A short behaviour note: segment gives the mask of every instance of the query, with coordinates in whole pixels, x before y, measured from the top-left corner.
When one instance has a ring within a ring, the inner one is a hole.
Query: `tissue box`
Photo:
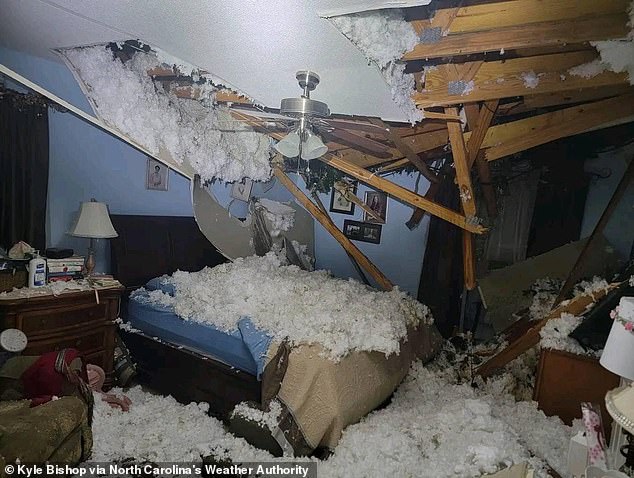
[[[571,438],[569,447],[568,462],[568,466],[570,474],[573,478],[580,478],[585,475],[585,471],[588,465],[587,441],[585,436],[585,432],[581,431]]]

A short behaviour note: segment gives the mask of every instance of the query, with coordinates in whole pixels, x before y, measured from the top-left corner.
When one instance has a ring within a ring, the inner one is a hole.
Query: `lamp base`
[[[95,258],[94,256],[94,252],[93,248],[88,250],[88,255],[85,261],[86,276],[91,277],[94,271],[96,264]]]

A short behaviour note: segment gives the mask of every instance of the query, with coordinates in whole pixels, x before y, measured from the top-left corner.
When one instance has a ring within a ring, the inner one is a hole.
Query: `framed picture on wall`
[[[383,224],[386,222],[388,197],[385,192],[377,191],[367,191],[365,194],[364,202],[368,207],[374,211],[376,215],[382,219],[382,222],[376,219],[366,211],[364,211],[364,221],[370,223]]]
[[[153,190],[164,191],[168,191],[169,168],[168,167],[152,158],[148,158],[147,162],[146,181],[146,189]]]
[[[342,214],[346,214],[350,215],[354,214],[355,209],[355,205],[353,202],[349,201],[334,187],[333,187],[331,192],[330,205],[329,211]],[[352,185],[353,187],[352,194],[356,194],[357,190],[357,186],[356,182]]]
[[[345,220],[344,223],[343,232],[349,239],[353,240],[378,244],[380,243],[382,228],[381,224],[375,224],[350,220]]]

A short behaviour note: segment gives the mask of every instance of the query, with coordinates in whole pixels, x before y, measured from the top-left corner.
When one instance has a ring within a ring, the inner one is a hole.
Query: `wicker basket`
[[[26,270],[20,269],[9,269],[0,271],[0,292],[10,291],[14,288],[26,287],[28,280],[28,274]]]

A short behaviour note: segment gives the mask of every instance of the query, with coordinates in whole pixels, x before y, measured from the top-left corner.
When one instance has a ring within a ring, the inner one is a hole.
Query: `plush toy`
[[[128,411],[132,402],[130,400],[127,396],[123,395],[120,397],[114,394],[109,394],[102,391],[102,388],[105,381],[105,371],[100,367],[93,364],[88,364],[87,367],[88,385],[90,389],[97,393],[101,394],[102,400],[108,403],[113,408],[119,407],[124,411]]]

